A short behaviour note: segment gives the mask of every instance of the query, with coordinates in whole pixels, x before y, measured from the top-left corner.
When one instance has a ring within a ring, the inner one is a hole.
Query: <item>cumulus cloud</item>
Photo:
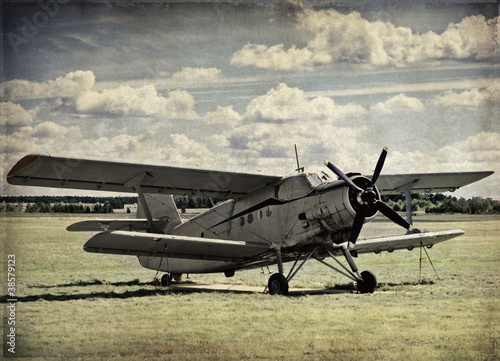
[[[166,97],[158,93],[154,85],[150,84],[135,88],[128,85],[123,85],[116,88],[99,91],[94,90],[95,76],[91,71],[76,71],[59,78],[42,83],[37,83],[24,80],[15,80],[4,83],[6,99],[51,99],[45,105],[51,105],[54,110],[61,111],[69,111],[82,115],[127,116],[145,117],[158,116],[173,119],[201,119],[195,110],[195,100],[187,91],[177,90],[170,91]],[[35,111],[29,111],[23,114],[19,107],[14,107],[12,103],[7,103],[4,107],[6,112],[17,112],[17,116],[10,116],[6,118],[2,118],[2,122],[10,122],[25,125],[29,124],[28,116],[33,117]],[[185,77],[189,74],[196,74],[204,79],[215,79],[220,70],[214,68],[202,69],[184,68],[178,78]]]
[[[22,99],[37,99],[55,97],[72,97],[77,96],[81,93],[90,90],[94,85],[95,81],[95,77],[92,71],[77,71],[69,73],[63,77],[41,83],[24,80],[14,80],[5,82],[4,85],[5,98],[9,100]]]
[[[206,85],[215,82],[220,79],[221,70],[217,68],[201,68],[185,67],[180,71],[172,74],[172,80],[178,84],[179,86],[184,85]]]
[[[94,91],[88,91],[81,94],[75,101],[76,111],[80,113],[91,114],[99,114],[115,116],[134,116],[143,117],[159,115],[171,118],[199,119],[194,109],[194,99],[188,92],[177,90],[169,92],[169,97],[165,98],[158,93],[154,85],[150,84],[139,88],[133,88],[128,85],[124,85],[114,89],[106,89],[100,92]]]
[[[500,106],[500,82],[497,81],[485,89],[479,90],[481,89],[475,88],[461,92],[455,92],[451,90],[441,93],[433,99],[433,105],[440,107],[444,107],[465,106],[469,107],[490,106]]]
[[[277,87],[270,90],[266,94],[253,99],[248,105],[244,117],[245,121],[278,122],[282,122],[300,120],[306,121],[312,119],[333,120],[349,116],[358,116],[366,112],[361,106],[350,104],[342,106],[335,103],[331,98],[325,97],[316,97],[309,101],[304,91],[296,87],[292,88],[281,82]]]
[[[210,124],[219,124],[234,125],[232,126],[238,125],[241,121],[241,116],[235,111],[234,111],[232,106],[228,106],[224,107],[218,106],[216,111],[207,113],[204,118],[205,121]]]
[[[200,117],[195,110],[195,102],[193,96],[188,92],[177,89],[168,93],[166,112],[167,117],[171,118],[180,119],[199,119]]]
[[[36,114],[36,110],[25,110],[21,105],[17,104],[8,101],[6,102],[1,102],[0,109],[0,125],[3,126],[17,127],[30,125],[33,121]]]
[[[56,152],[60,154],[67,154],[68,148],[68,144],[72,144],[71,149],[76,149],[79,142],[83,139],[79,127],[73,126],[68,127],[51,122],[43,122],[33,126],[27,126],[21,127],[11,134],[5,137],[4,141],[6,153],[14,156],[19,157],[25,153],[37,153]]]
[[[489,170],[495,170],[500,161],[500,133],[494,132],[482,132],[464,139],[441,147],[432,152],[426,152],[416,151],[405,153],[397,151],[391,152],[391,159],[388,163],[386,171],[396,173],[417,172],[421,169],[425,169],[425,172],[482,171]]]
[[[275,70],[296,70],[301,68],[310,62],[313,54],[308,48],[298,49],[294,46],[287,50],[285,50],[283,44],[276,45],[270,47],[266,45],[258,44],[246,44],[243,48],[234,53],[231,59],[231,64],[236,66],[243,67],[251,66],[259,68]]]
[[[305,9],[299,17],[298,28],[310,31],[312,36],[305,47],[300,49],[293,46],[286,50],[283,44],[271,46],[259,44],[247,44],[232,55],[231,64],[242,67],[247,66],[275,70],[294,70],[311,69],[317,66],[339,63],[362,64],[381,66],[405,66],[409,64],[433,61],[444,59],[475,61],[489,61],[500,54],[495,53],[496,18],[488,20],[482,15],[466,17],[459,24],[451,24],[441,35],[430,31],[423,34],[413,33],[411,29],[406,27],[397,27],[390,23],[378,21],[372,22],[362,18],[358,12],[342,14],[332,9],[316,11],[312,9]]]
[[[418,99],[413,97],[409,97],[402,93],[398,95],[391,98],[384,102],[380,102],[371,108],[374,111],[384,113],[392,113],[398,111],[403,111],[407,110],[416,111],[422,111],[425,109],[423,103]]]
[[[167,146],[162,152],[169,163],[169,164],[191,168],[199,166],[207,168],[213,166],[216,161],[212,151],[209,150],[207,146],[195,140],[189,138],[183,134],[174,134],[169,135],[169,141],[167,141]]]

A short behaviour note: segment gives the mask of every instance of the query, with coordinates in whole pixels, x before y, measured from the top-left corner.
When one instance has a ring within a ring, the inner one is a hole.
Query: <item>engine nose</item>
[[[352,188],[348,188],[349,190],[348,194],[349,202],[352,208],[356,214],[361,210],[361,208],[374,203],[381,200],[380,192],[376,186],[372,186],[372,182],[369,178],[361,176],[356,176],[351,179],[354,184],[365,191],[361,193]],[[374,207],[369,207],[365,216],[369,218],[375,216],[378,210]]]

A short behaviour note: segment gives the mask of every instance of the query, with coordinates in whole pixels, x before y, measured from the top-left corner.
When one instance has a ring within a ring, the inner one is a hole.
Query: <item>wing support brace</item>
[[[413,225],[412,218],[411,197],[411,190],[418,184],[419,180],[420,179],[415,179],[414,181],[406,185],[399,188],[398,191],[403,192],[405,193],[406,211],[407,218],[407,222],[411,225]]]
[[[124,183],[124,185],[131,188],[137,192],[139,201],[143,209],[152,233],[164,234],[160,231],[155,227],[151,213],[143,192],[141,187],[141,183],[146,176],[153,177],[153,176],[146,172],[143,172]]]

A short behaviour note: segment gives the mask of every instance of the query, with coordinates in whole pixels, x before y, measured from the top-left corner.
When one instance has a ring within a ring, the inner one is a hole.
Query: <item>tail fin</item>
[[[144,194],[153,222],[157,228],[165,233],[169,233],[173,228],[182,223],[182,221],[172,195],[156,194]],[[146,218],[146,216],[143,208],[139,201],[137,211],[137,218]]]

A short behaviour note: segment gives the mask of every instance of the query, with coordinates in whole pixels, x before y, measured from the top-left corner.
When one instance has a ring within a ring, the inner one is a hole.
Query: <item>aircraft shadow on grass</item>
[[[170,287],[159,286],[156,281],[150,282],[140,282],[136,280],[125,282],[114,282],[110,283],[97,280],[92,281],[49,286],[45,285],[28,286],[28,288],[43,288],[74,287],[79,288],[98,285],[113,286],[119,287],[128,286],[158,286],[157,288],[151,289],[141,288],[141,289],[122,292],[108,291],[85,293],[61,294],[52,294],[48,293],[44,294],[23,296],[14,298],[16,302],[35,302],[40,300],[51,301],[68,301],[94,299],[125,299],[137,297],[143,297],[164,296],[170,294],[177,294],[175,295],[198,293],[211,293],[242,294],[265,293],[264,287],[261,291],[238,289],[215,289],[210,285],[197,284],[192,282],[185,282],[175,283]],[[290,290],[288,297],[298,297],[314,295],[342,294],[355,293],[352,284],[342,284],[326,289],[318,289]],[[383,291],[390,291],[395,288],[408,287],[419,285],[431,285],[435,282],[424,280],[420,282],[384,283],[379,284],[379,289]],[[12,297],[8,296],[0,296],[0,303],[7,303],[12,302]]]
[[[266,291],[263,286],[260,291],[256,291],[256,286],[252,289],[215,289],[212,285],[198,284],[187,281],[177,283],[173,283],[171,287],[165,287],[158,285],[156,281],[148,282],[141,282],[136,280],[125,282],[106,282],[98,280],[54,285],[42,285],[28,286],[28,288],[33,288],[44,289],[73,287],[80,288],[99,285],[120,287],[127,286],[158,286],[155,288],[144,288],[122,292],[108,291],[83,293],[61,294],[53,294],[49,293],[16,297],[14,302],[35,302],[40,300],[51,301],[68,301],[94,299],[125,299],[137,297],[141,297],[164,296],[170,294],[212,293],[243,294],[265,293]],[[326,289],[301,289],[290,290],[288,297],[298,297],[312,295],[338,294],[353,293],[353,284],[345,284]],[[0,297],[0,303],[7,303],[12,302],[12,297],[6,295]]]

